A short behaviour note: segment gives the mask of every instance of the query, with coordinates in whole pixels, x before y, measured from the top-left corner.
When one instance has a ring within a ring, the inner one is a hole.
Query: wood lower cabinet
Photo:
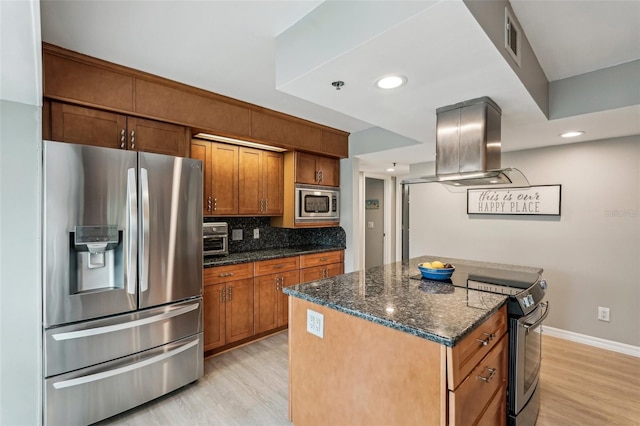
[[[227,344],[250,337],[254,334],[254,322],[253,318],[254,310],[254,281],[252,278],[232,282],[227,284],[226,305],[225,310],[226,318],[225,331]]]
[[[454,425],[478,424],[495,425],[506,425],[506,389],[508,377],[508,341],[506,307],[504,306],[453,348],[447,347],[447,376],[449,419],[449,424]]]
[[[253,262],[244,264],[224,266],[204,269],[204,350],[208,351],[253,336],[254,332],[253,323],[254,288],[253,275]]]
[[[311,254],[301,256],[300,271],[300,282],[302,283],[333,277],[344,273],[344,251],[341,250]]]
[[[255,328],[256,334],[287,325],[288,321],[288,296],[282,292],[282,288],[299,283],[299,272],[300,256],[282,258],[255,262],[254,270],[255,280],[254,310]]]
[[[204,352],[224,345],[226,341],[226,313],[225,309],[226,293],[226,283],[210,285],[204,286],[203,297],[203,309],[204,325],[203,329],[204,339]]]
[[[243,215],[251,215],[274,216],[281,215],[283,211],[283,193],[284,189],[283,170],[283,157],[281,153],[250,148],[239,147],[239,165],[238,169],[239,189],[239,199],[238,214]]]
[[[204,351],[223,350],[233,347],[235,342],[244,343],[251,340],[252,336],[259,337],[275,330],[280,330],[288,325],[289,309],[289,296],[283,293],[282,289],[288,286],[338,275],[344,273],[344,250],[336,250],[327,252],[207,268],[203,270],[204,288]]]
[[[182,126],[145,119],[89,108],[56,102],[52,102],[50,110],[51,140],[112,148],[142,151],[183,157],[188,156],[188,129]]]
[[[203,215],[238,215],[238,146],[193,139],[191,143],[191,158],[198,159],[203,162]]]
[[[338,159],[300,152],[296,152],[295,183],[340,187],[340,183],[339,174],[340,174],[339,161]]]

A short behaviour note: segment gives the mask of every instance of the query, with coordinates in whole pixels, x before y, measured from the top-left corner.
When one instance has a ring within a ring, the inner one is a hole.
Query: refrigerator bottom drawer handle
[[[115,369],[77,378],[55,383],[52,385],[56,389],[62,389],[97,381],[110,377],[129,372],[162,361],[198,345],[198,341],[196,340],[155,357],[126,366]]]
[[[195,303],[190,305],[179,308],[146,318],[136,320],[107,326],[106,326],[56,334],[52,335],[53,339],[57,341],[75,339],[98,335],[124,330],[133,328],[161,321],[181,315],[189,312],[198,309],[200,303]]]

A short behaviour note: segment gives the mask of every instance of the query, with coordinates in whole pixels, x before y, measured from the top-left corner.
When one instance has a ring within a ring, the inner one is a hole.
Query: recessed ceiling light
[[[560,134],[561,137],[566,138],[570,138],[579,136],[584,134],[586,132],[582,131],[570,131]]]
[[[376,81],[376,86],[383,89],[393,89],[399,87],[407,83],[407,78],[403,76],[397,75],[389,75],[391,76],[382,77]]]

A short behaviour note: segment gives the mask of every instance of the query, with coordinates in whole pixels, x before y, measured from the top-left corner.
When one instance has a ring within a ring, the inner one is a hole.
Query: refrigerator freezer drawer
[[[189,301],[127,314],[50,329],[44,332],[44,376],[49,377],[98,364],[156,347],[202,332],[202,299],[198,298]]]
[[[71,425],[90,424],[112,416],[147,402],[199,379],[203,374],[203,352],[202,333],[166,345],[107,363],[47,379],[44,385],[44,424],[49,425]]]

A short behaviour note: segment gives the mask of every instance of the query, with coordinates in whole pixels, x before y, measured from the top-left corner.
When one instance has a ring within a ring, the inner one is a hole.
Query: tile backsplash
[[[314,228],[294,229],[270,227],[271,219],[267,217],[205,217],[203,222],[227,222],[229,226],[229,253],[237,253],[258,250],[311,245],[321,245],[341,247],[346,247],[346,235],[343,227]],[[243,239],[235,241],[231,238],[233,230],[242,229]],[[254,229],[259,229],[259,238],[254,239]]]

